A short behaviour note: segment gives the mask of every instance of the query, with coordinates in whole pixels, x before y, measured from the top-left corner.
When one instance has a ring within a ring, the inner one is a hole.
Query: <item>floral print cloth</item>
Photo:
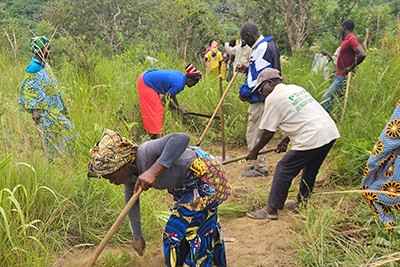
[[[386,191],[392,193],[400,194],[400,107],[400,101],[399,99],[393,114],[378,139],[378,141],[374,146],[365,168],[361,185],[363,190],[367,190],[366,193],[362,193],[363,198],[365,199],[375,215],[378,216],[379,220],[391,231],[396,221],[394,214],[392,212],[392,208],[400,210],[400,197],[395,195],[385,194],[374,192],[368,192],[370,190]]]
[[[53,159],[55,152],[62,154],[65,149],[65,143],[73,139],[73,135],[72,131],[73,127],[72,123],[69,118],[68,112],[58,87],[56,79],[48,63],[44,63],[35,58],[33,58],[26,70],[26,72],[20,91],[19,105],[25,110],[31,113],[35,109],[39,112],[40,116],[39,126],[42,133],[43,140],[46,147],[47,158]]]
[[[190,250],[184,261],[184,266],[197,267],[210,267],[214,264],[221,267],[226,266],[225,246],[222,238],[221,227],[218,218],[218,205],[222,203],[230,195],[231,191],[229,184],[225,176],[225,172],[222,165],[206,152],[197,147],[193,147],[199,157],[191,164],[186,176],[186,182],[184,186],[179,188],[173,188],[168,190],[174,197],[177,202],[167,223],[163,237],[163,247],[166,266],[176,266],[177,260],[180,256],[180,245],[183,239],[187,240],[189,244]]]

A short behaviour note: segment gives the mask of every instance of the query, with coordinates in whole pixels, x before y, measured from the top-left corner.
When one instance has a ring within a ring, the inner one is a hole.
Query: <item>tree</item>
[[[210,43],[211,40],[216,40],[218,41],[222,31],[215,16],[211,11],[212,11],[206,3],[200,1],[184,0],[177,0],[172,3],[169,1],[163,1],[162,9],[162,13],[164,20],[163,26],[162,28],[170,32],[170,43],[174,45],[174,50],[186,60],[189,51],[193,55],[198,49],[199,43],[202,47]],[[171,16],[170,11],[172,8],[174,11],[174,16]]]
[[[311,13],[312,7],[312,1],[304,0],[270,0],[269,3],[277,8],[278,13],[283,17],[285,24],[287,28],[288,36],[289,41],[292,52],[299,50],[302,46],[308,35],[311,30],[311,25],[313,25],[313,18]]]

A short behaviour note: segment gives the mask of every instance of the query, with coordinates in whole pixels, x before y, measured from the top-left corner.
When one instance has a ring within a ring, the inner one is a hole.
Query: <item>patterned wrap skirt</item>
[[[163,238],[163,247],[166,266],[177,267],[177,260],[182,257],[180,254],[180,245],[183,239],[186,239],[189,244],[189,252],[185,258],[183,266],[199,266],[203,267],[215,265],[218,266],[226,266],[225,246],[222,237],[221,227],[218,218],[218,205],[222,203],[231,193],[231,189],[225,176],[225,172],[222,165],[211,156],[197,147],[193,147],[198,156],[195,161],[191,164],[186,176],[186,184],[182,187],[169,189],[169,193],[173,195],[176,202],[172,214],[167,222]]]
[[[361,194],[373,212],[388,229],[391,233],[395,224],[396,220],[394,215],[392,209],[400,210],[400,197],[395,195],[372,192],[370,190],[386,191],[390,193],[400,194],[400,99],[393,114],[383,130],[379,138],[372,151],[365,168],[361,186],[363,190],[368,191]]]

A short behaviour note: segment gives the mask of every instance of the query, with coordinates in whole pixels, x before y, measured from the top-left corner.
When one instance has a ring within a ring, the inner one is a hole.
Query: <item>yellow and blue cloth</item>
[[[89,152],[90,156],[90,160],[88,166],[88,177],[95,177],[102,176],[113,173],[122,167],[126,164],[134,161],[135,159],[138,146],[137,144],[123,137],[119,133],[109,129],[105,129],[102,136],[101,140],[92,147]]]
[[[368,191],[361,194],[373,212],[386,227],[390,232],[395,225],[396,219],[391,209],[400,210],[400,197],[395,195],[372,192],[370,190],[386,191],[390,193],[400,194],[400,101],[399,99],[393,114],[380,135],[377,142],[374,146],[365,168],[361,185],[362,189]]]
[[[216,266],[227,266],[224,242],[222,238],[221,226],[218,219],[218,205],[222,203],[231,193],[230,185],[225,177],[225,172],[222,165],[206,152],[197,147],[192,148],[196,151],[198,157],[191,165],[187,173],[185,185],[179,188],[168,189],[169,193],[173,195],[176,202],[173,212],[168,221],[163,236],[163,246],[165,262],[168,267],[175,266],[180,253],[179,247],[183,239],[187,240],[190,246],[190,250],[184,262],[185,266],[194,266],[211,267],[213,263]]]

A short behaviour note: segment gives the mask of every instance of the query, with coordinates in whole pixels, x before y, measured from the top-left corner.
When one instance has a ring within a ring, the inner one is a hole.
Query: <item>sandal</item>
[[[289,211],[294,211],[298,210],[300,204],[298,204],[300,203],[294,200],[286,200],[284,205],[286,209],[291,210]]]
[[[278,218],[278,214],[269,214],[265,208],[264,208],[251,212],[247,212],[246,215],[251,218],[254,219],[262,219],[277,220]]]

